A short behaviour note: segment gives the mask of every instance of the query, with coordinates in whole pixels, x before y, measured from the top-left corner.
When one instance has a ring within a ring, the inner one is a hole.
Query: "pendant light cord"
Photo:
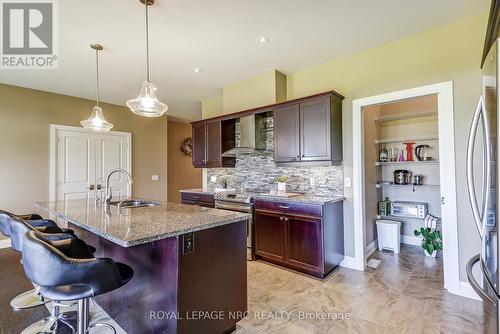
[[[99,54],[98,56],[99,51],[98,49],[94,50],[96,51],[96,102],[98,107],[99,105],[100,96],[99,83]]]
[[[147,77],[147,81],[150,82],[150,64],[149,45],[149,24],[148,5],[148,1],[150,0],[144,0],[145,5],[146,17],[146,63]]]

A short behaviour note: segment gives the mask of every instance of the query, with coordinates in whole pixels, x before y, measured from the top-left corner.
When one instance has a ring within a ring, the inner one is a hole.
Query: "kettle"
[[[415,154],[419,162],[420,161],[425,161],[432,160],[432,157],[429,157],[428,154],[428,149],[430,149],[430,146],[428,145],[419,145],[415,147]]]

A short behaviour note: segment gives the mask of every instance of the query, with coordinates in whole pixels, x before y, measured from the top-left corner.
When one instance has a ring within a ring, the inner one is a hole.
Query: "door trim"
[[[428,95],[438,95],[438,115],[441,195],[446,199],[446,205],[442,206],[442,211],[447,218],[447,222],[442,224],[443,240],[445,245],[443,253],[444,271],[444,287],[451,293],[460,294],[459,267],[458,232],[456,201],[456,179],[454,118],[453,93],[453,81],[439,83],[353,100],[353,194],[355,253],[353,265],[354,269],[364,271],[366,266],[365,243],[365,220],[364,165],[363,122],[362,111],[363,107],[371,105],[391,102]]]
[[[69,131],[92,134],[100,134],[100,133],[79,127],[60,125],[54,124],[50,124],[50,149],[49,172],[49,201],[56,201],[57,185],[57,140],[59,131]],[[114,136],[127,137],[128,145],[128,149],[127,147],[129,157],[128,161],[127,170],[132,174],[132,133],[126,132],[112,131],[107,132],[102,134]],[[132,193],[132,190],[129,191]]]

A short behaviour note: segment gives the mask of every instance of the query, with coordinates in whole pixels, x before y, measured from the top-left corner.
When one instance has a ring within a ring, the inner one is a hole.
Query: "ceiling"
[[[489,0],[363,0],[348,1],[342,0],[158,0],[150,9],[152,80],[158,88],[158,97],[170,107],[168,114],[188,121],[201,118],[200,101],[220,92],[221,87],[274,69],[287,73],[344,55],[372,47],[404,36],[445,24],[451,21],[488,11]],[[103,44],[105,48],[101,55],[101,95],[105,102],[124,105],[126,100],[137,96],[145,76],[144,8],[137,0],[58,0],[59,22],[59,70],[0,70],[0,82],[63,94],[91,99],[95,98],[94,55],[88,43],[97,42]],[[258,36],[268,36],[271,42],[264,44],[258,43]],[[195,73],[193,68],[200,68],[203,72]]]

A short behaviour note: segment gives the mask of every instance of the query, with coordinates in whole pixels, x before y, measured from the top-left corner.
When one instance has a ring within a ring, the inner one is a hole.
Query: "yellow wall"
[[[480,94],[480,63],[487,19],[486,13],[417,34],[371,49],[288,74],[288,100],[334,89],[346,97],[343,103],[344,172],[346,177],[352,177],[352,121],[351,112],[353,99],[440,82],[452,80],[454,84],[454,94],[456,149],[457,201],[458,214],[461,279],[465,280],[464,271],[465,261],[479,252],[479,241],[472,225],[472,218],[466,194],[465,175],[465,162],[466,136],[474,107]],[[246,106],[257,106],[269,101],[269,92],[261,90],[265,87],[257,85],[258,80],[250,81],[232,85],[233,96],[241,99]],[[354,256],[352,188],[345,188],[345,223],[346,255]],[[225,113],[233,111],[232,107],[238,103],[231,101],[231,108],[224,108]]]
[[[171,121],[168,121],[168,194],[168,198],[169,202],[180,203],[180,195],[179,190],[183,189],[202,188],[202,170],[193,167],[191,156],[185,156],[180,149],[184,140],[192,136],[191,125],[183,123]]]
[[[213,117],[218,116],[222,114],[223,106],[223,100],[222,91],[221,94],[208,99],[202,101],[202,116],[204,119]]]
[[[79,122],[89,117],[95,101],[0,84],[0,208],[16,212],[27,212],[34,211],[34,202],[48,200],[49,196],[49,124],[80,126]],[[166,118],[152,119],[134,115],[128,108],[116,105],[102,104],[106,119],[115,125],[113,130],[131,132],[133,143],[132,151],[133,185],[133,192],[135,196],[161,200],[165,200],[167,184],[166,158],[167,123]],[[151,175],[160,175],[160,181],[151,181]]]

